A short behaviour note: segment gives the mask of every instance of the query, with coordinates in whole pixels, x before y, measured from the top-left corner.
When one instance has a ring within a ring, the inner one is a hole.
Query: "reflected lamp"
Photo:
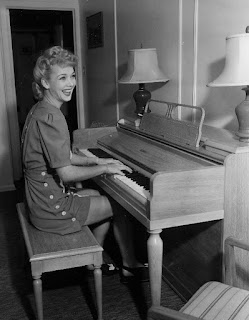
[[[218,78],[208,84],[209,87],[238,87],[242,86],[246,94],[246,98],[235,108],[235,112],[238,120],[239,128],[236,134],[239,138],[239,140],[245,142],[249,142],[249,32],[249,27],[246,28],[246,33],[232,35],[226,38],[226,57],[224,69]]]
[[[145,87],[146,82],[147,83],[165,82],[170,81],[165,75],[160,69],[158,65],[157,52],[155,48],[151,48],[147,49],[134,49],[128,51],[128,59],[127,70],[125,74],[119,79],[118,83],[123,84],[138,84],[139,86],[138,91],[134,92],[133,97],[135,101],[136,107],[135,113],[139,116],[142,116],[147,102],[151,98],[151,94]]]

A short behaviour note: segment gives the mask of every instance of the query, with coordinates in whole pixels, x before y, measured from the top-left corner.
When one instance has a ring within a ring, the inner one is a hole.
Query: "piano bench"
[[[33,286],[35,297],[37,315],[39,320],[43,320],[42,284],[41,275],[46,272],[68,269],[93,264],[95,268],[94,274],[98,320],[102,320],[102,273],[101,269],[102,261],[102,253],[103,249],[98,243],[89,228],[86,226],[80,231],[76,233],[65,235],[60,235],[41,231],[37,229],[30,223],[28,215],[28,210],[23,202],[16,205],[18,214],[31,266],[31,271],[33,279]]]

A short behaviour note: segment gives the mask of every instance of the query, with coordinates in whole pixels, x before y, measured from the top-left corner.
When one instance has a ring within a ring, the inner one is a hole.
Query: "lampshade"
[[[214,87],[237,86],[242,86],[249,85],[249,33],[244,33],[242,34],[238,34],[230,36],[226,38],[226,57],[225,66],[222,72],[218,78],[208,84],[209,87]]]
[[[159,82],[166,82],[169,80],[159,68],[157,56],[157,52],[155,48],[151,48],[147,49],[134,49],[128,51],[128,65],[126,73],[124,74],[118,82],[124,84],[150,83]]]
[[[236,133],[240,141],[249,143],[249,32],[248,26],[246,29],[246,33],[233,35],[226,38],[226,57],[225,66],[222,72],[218,78],[212,82],[207,85],[210,87],[223,87],[240,86],[244,86],[243,90],[244,90],[246,94],[246,98],[235,108],[235,112],[238,120],[239,125],[239,129],[237,133]]]

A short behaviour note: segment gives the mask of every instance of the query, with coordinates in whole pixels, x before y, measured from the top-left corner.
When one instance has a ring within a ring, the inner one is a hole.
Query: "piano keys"
[[[199,124],[173,119],[168,112],[166,117],[159,116],[152,113],[145,113],[138,128],[132,121],[123,120],[119,121],[116,128],[101,128],[78,130],[74,131],[74,151],[79,150],[83,152],[92,148],[97,148],[107,153],[108,157],[113,157],[120,160],[147,179],[146,186],[137,189],[137,183],[133,184],[128,177],[121,179],[115,176],[105,175],[94,178],[95,182],[147,228],[150,235],[147,243],[150,273],[152,305],[160,305],[163,244],[160,235],[163,229],[213,221],[221,221],[224,217],[224,208],[227,210],[223,233],[228,235],[232,228],[235,233],[237,223],[232,217],[232,213],[238,205],[234,205],[232,200],[234,195],[238,196],[238,191],[233,183],[240,184],[242,178],[245,187],[245,181],[240,169],[234,167],[235,163],[244,169],[249,167],[249,161],[245,155],[249,150],[248,146],[238,141],[234,135],[222,129],[213,128],[203,125],[203,110],[199,110],[202,114]],[[179,107],[191,109],[193,107],[176,104],[175,108]],[[246,197],[240,195],[245,203],[249,205]],[[176,124],[177,130],[168,130]],[[240,177],[236,176],[236,171],[240,171]],[[233,227],[229,224],[233,220]]]
[[[117,174],[114,175],[110,177],[110,179],[114,179],[117,183],[121,183],[121,186],[123,183],[123,189],[126,186],[131,189],[130,192],[134,191],[139,194],[147,200],[150,196],[149,187],[149,178],[143,175],[137,171],[133,171],[132,173],[126,172],[124,176]],[[82,153],[89,157],[94,157],[96,156],[102,158],[109,158],[110,156],[108,153],[100,149],[93,148],[93,149],[82,150]]]

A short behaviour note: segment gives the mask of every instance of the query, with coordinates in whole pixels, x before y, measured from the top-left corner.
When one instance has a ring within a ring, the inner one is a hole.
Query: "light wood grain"
[[[169,139],[146,131],[146,126],[135,127],[133,123],[125,121],[120,121],[117,130],[98,138],[94,138],[94,143],[98,146],[125,163],[150,178],[150,196],[146,202],[134,196],[134,192],[127,187],[123,188],[107,177],[96,179],[98,184],[117,201],[151,232],[154,230],[163,229],[224,219],[224,226],[220,234],[220,240],[222,243],[225,236],[237,236],[249,242],[249,145],[239,142],[235,134],[224,129],[214,128],[203,125],[203,133],[200,147],[195,149],[192,145],[182,148],[182,142],[168,143]],[[238,267],[236,272],[244,285],[249,287],[249,277],[247,269],[249,262],[248,253],[236,253]],[[159,128],[154,128],[158,133],[162,129],[160,124]],[[217,255],[222,255],[223,245]],[[161,249],[158,249],[157,256],[161,256]],[[149,263],[153,264],[154,259],[150,258]],[[153,281],[157,282],[159,280],[154,276]],[[148,113],[145,117],[152,117]],[[154,274],[158,274],[154,269]]]
[[[18,203],[17,208],[18,214],[28,253],[31,265],[31,269],[33,280],[33,285],[35,296],[38,319],[43,320],[42,284],[41,275],[46,272],[61,270],[83,266],[92,264],[98,270],[94,272],[98,312],[98,320],[102,320],[102,272],[100,268],[102,263],[102,253],[103,249],[96,240],[88,227],[83,227],[81,231],[76,233],[65,235],[60,235],[41,231],[32,226],[28,217],[28,211],[23,203]]]
[[[225,183],[225,201],[224,232],[224,237],[232,236],[249,243],[249,153],[241,153],[239,154],[232,154],[227,157],[225,162],[226,166]],[[248,252],[236,250],[236,261],[238,285],[247,289],[249,289],[249,274],[248,270],[249,260],[249,256]]]
[[[200,107],[196,107],[184,104],[177,103],[150,99],[146,105],[145,112],[141,120],[140,129],[145,131],[153,136],[153,135],[163,137],[165,141],[198,147],[200,142],[202,131],[202,126],[204,121],[205,115],[205,110]],[[195,121],[184,121],[180,120],[178,116],[180,112],[199,113],[199,114]],[[165,113],[164,117],[155,113],[146,113],[151,104],[158,107],[155,109],[164,107]]]
[[[207,168],[166,173],[158,173],[153,176],[151,180],[150,220],[162,219],[167,217],[171,218],[198,213],[217,211],[223,209],[224,195],[224,166],[215,166]]]

